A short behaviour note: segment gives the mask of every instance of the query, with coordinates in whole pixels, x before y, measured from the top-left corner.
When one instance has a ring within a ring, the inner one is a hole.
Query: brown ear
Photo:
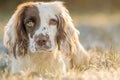
[[[27,53],[28,43],[28,37],[26,29],[24,23],[25,15],[25,11],[31,6],[29,5],[33,3],[26,4],[25,2],[24,4],[20,5],[16,11],[15,13],[16,17],[15,16],[16,20],[15,18],[15,24],[14,29],[15,27],[15,31],[16,35],[15,33],[16,39],[15,38],[16,41],[14,45],[13,52],[13,53],[16,57],[16,53],[17,51],[17,55],[25,55]]]
[[[79,36],[78,38],[79,33],[75,27],[74,26],[70,18],[70,16],[59,16],[58,24],[58,28],[57,37],[58,48],[62,53],[62,54],[70,60],[70,64],[69,67],[80,66],[82,65],[85,66],[83,65],[87,66],[89,61],[89,56],[82,46],[79,41]]]
[[[71,63],[72,64],[68,66],[73,67],[74,65],[78,65],[77,66],[84,64],[82,65],[86,64],[85,65],[89,62],[89,56],[82,46],[79,41],[79,32],[75,27],[69,14],[69,11],[64,7],[63,3],[59,2],[55,2],[54,5],[55,11],[57,11],[60,16],[58,17],[59,21],[58,27],[57,40],[58,47],[63,55],[68,58],[65,59],[69,59]]]
[[[25,26],[24,25],[24,14],[25,8],[21,10],[20,10],[16,16],[15,31],[16,29],[16,42],[15,47],[19,46],[18,47],[18,51],[17,52],[19,52],[19,55],[24,54],[28,51],[26,51],[27,49],[28,41],[27,43],[28,39],[28,38]],[[16,55],[16,50],[15,52],[14,50],[14,55]]]
[[[64,30],[65,25],[65,21],[63,17],[60,15],[58,16],[57,17],[58,21],[57,28],[57,41],[59,51],[60,49],[61,42],[65,40],[66,36],[66,34]]]

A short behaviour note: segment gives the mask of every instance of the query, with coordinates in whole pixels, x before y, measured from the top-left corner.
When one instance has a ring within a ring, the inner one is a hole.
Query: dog
[[[75,27],[70,16],[68,11],[63,4],[64,3],[59,1],[56,1],[52,2],[28,2],[20,4],[17,9],[12,16],[5,27],[4,32],[4,44],[7,49],[8,49],[10,57],[11,64],[10,68],[12,73],[16,73],[20,71],[28,69],[28,68],[39,72],[44,73],[47,71],[52,72],[65,72],[72,68],[76,66],[87,66],[89,62],[89,56],[79,41],[79,32]]]

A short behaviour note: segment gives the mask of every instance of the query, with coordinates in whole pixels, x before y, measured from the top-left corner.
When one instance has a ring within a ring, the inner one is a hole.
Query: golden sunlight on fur
[[[42,73],[50,72],[55,73],[63,73],[72,69],[72,68],[81,66],[86,69],[89,64],[89,54],[85,51],[83,47],[79,41],[79,32],[75,27],[69,14],[68,10],[64,7],[63,2],[56,1],[54,2],[29,2],[19,5],[17,9],[5,27],[4,32],[4,44],[5,46],[9,51],[10,58],[11,62],[10,69],[12,73],[17,73],[24,70],[29,69]],[[33,23],[32,24],[32,25],[29,24]]]

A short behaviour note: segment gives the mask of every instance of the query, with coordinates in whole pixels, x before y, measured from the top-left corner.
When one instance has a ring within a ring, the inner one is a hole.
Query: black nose
[[[35,41],[37,45],[42,46],[46,45],[46,44],[48,40],[48,36],[43,36],[45,35],[41,34],[35,37]]]

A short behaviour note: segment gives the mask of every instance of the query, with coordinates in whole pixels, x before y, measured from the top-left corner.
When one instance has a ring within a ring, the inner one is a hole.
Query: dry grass
[[[18,74],[10,75],[8,70],[4,71],[6,72],[1,73],[0,78],[2,80],[120,80],[120,52],[116,51],[115,49],[111,48],[111,49],[103,51],[97,50],[99,49],[90,50],[89,53],[91,54],[91,58],[89,66],[87,69],[81,68],[82,67],[71,69],[73,70],[66,72],[68,73],[62,74],[57,74],[53,75],[52,73],[48,73],[44,74],[45,75],[35,72],[33,72],[29,70],[23,71],[25,72],[21,72]]]

